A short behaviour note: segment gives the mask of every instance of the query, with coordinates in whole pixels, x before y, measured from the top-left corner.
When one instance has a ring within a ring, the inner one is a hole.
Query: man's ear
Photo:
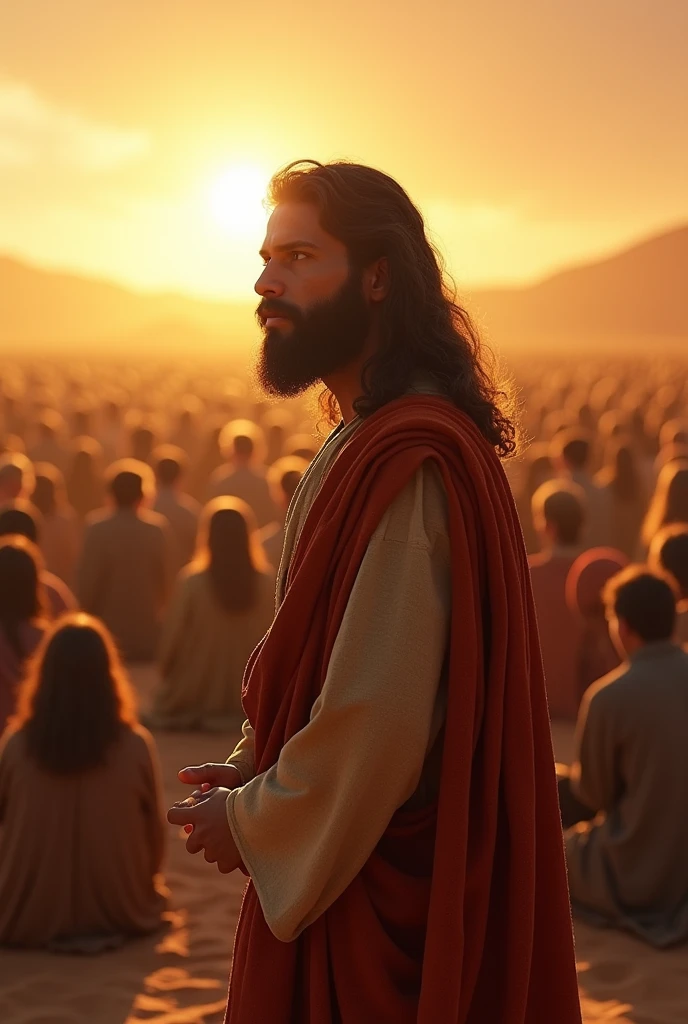
[[[390,271],[388,257],[381,257],[372,264],[368,269],[365,276],[367,294],[371,302],[379,302],[384,300],[389,293],[390,281]]]

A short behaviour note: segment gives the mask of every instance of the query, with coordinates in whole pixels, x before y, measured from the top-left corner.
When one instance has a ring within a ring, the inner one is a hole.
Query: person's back
[[[599,816],[568,831],[566,839],[570,887],[574,908],[595,921],[605,921],[631,930],[659,947],[688,938],[688,762],[688,654],[671,640],[675,617],[674,596],[667,582],[637,567],[630,567],[611,580],[605,595],[613,635],[621,636],[629,658],[619,668],[593,685],[584,697],[578,729],[579,754],[572,785],[576,797]],[[653,625],[663,618],[667,622],[656,630]],[[646,640],[636,630],[645,631]]]
[[[553,443],[553,453],[563,474],[581,488],[585,495],[586,519],[581,539],[582,545],[590,548],[610,544],[610,503],[608,493],[595,482],[588,469],[591,457],[591,444],[585,436],[575,431],[567,430],[561,432]]]
[[[28,659],[34,652],[42,637],[47,624],[47,599],[40,580],[39,552],[27,538],[18,535],[0,538],[0,736],[15,708],[17,687]]]
[[[67,501],[64,479],[60,471],[50,463],[36,464],[36,487],[31,500],[41,513],[40,546],[47,570],[61,579],[65,583],[71,586],[79,551],[81,530],[74,510]]]
[[[268,481],[273,493],[273,498],[279,517],[276,521],[265,526],[260,532],[260,539],[268,561],[275,571],[279,569],[285,538],[285,518],[298,484],[308,468],[309,462],[296,456],[287,456],[277,460],[272,464],[268,473]]]
[[[188,464],[188,458],[180,448],[170,445],[164,445],[157,448],[153,458],[156,476],[157,489],[153,509],[168,521],[176,542],[176,563],[175,567],[178,571],[191,561],[195,549],[199,515],[201,510],[199,503],[181,490],[181,481]]]
[[[159,774],[153,738],[137,724],[131,708],[131,694],[109,639],[99,623],[83,615],[76,615],[58,625],[48,639],[35,673],[22,687],[17,723],[6,733],[0,753],[0,945],[24,947],[48,946],[63,951],[95,952],[119,943],[125,938],[157,929],[165,902],[165,889],[159,874],[163,852]]]
[[[210,503],[205,511],[201,527],[201,545],[198,558],[180,575],[164,622],[159,655],[162,683],[149,722],[159,728],[203,728],[217,730],[238,725],[242,719],[241,690],[243,675],[250,655],[267,630],[273,617],[275,600],[275,581],[261,555],[254,524],[250,525],[250,510],[236,499],[220,498]]]
[[[579,697],[595,682],[618,667],[621,659],[609,635],[602,595],[604,588],[610,579],[628,565],[628,559],[622,552],[612,548],[592,548],[582,553],[571,566],[566,582],[566,603],[579,624],[579,646],[576,659],[577,689]]]
[[[236,421],[227,425],[220,437],[220,444],[224,455],[229,460],[212,474],[208,494],[209,499],[222,496],[229,496],[238,498],[246,503],[252,511],[259,527],[264,527],[275,519],[276,508],[267,479],[267,473],[256,453],[261,434],[257,427],[249,421]]]
[[[93,515],[88,522],[78,574],[77,592],[83,609],[102,618],[115,637],[127,660],[150,660],[155,656],[164,607],[169,591],[173,552],[166,534],[169,528],[165,519],[156,513],[141,507],[143,491],[141,482],[145,467],[135,463],[137,471],[118,469],[117,462],[110,487],[115,490],[127,475],[137,479],[136,496],[130,502],[131,494],[115,497],[116,507]]]
[[[573,485],[568,485],[560,481],[551,481],[538,489],[533,497],[533,519],[546,549],[543,553],[531,556],[529,560],[531,579],[538,623],[550,714],[552,718],[573,719],[578,711],[579,691],[577,684],[576,659],[580,641],[580,624],[567,605],[565,592],[568,573],[580,551],[580,537],[584,522],[584,495]]]
[[[678,523],[664,528],[654,537],[650,546],[649,563],[655,569],[668,573],[676,582],[679,593],[677,609],[676,639],[688,649],[688,524]]]
[[[608,465],[596,475],[594,483],[604,491],[609,515],[609,533],[608,542],[626,555],[630,560],[638,549],[641,528],[647,506],[648,496],[639,466],[639,461],[629,444],[622,441],[616,441],[612,450]]]

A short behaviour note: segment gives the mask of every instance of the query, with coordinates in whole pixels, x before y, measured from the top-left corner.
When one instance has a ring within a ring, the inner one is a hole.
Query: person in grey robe
[[[625,662],[587,690],[577,722],[577,756],[569,775],[559,768],[561,801],[565,838],[573,910],[590,922],[626,929],[660,949],[688,939],[688,653],[675,643],[676,595],[669,579],[652,573],[644,567],[630,566],[609,581],[604,594],[610,633]]]
[[[192,560],[196,546],[196,540],[201,506],[195,499],[183,491],[182,486],[188,464],[188,457],[182,449],[173,445],[160,445],[154,453],[154,466],[157,488],[153,510],[167,518],[176,542],[176,570],[179,571]]]
[[[608,545],[614,542],[611,536],[611,511],[609,497],[606,491],[596,483],[590,472],[590,465],[592,457],[592,445],[585,433],[574,430],[564,430],[559,433],[552,443],[552,454],[553,460],[561,476],[577,484],[585,494],[586,510],[586,520],[581,542],[584,549]]]
[[[169,525],[164,517],[144,507],[144,500],[152,496],[154,484],[152,472],[148,466],[135,460],[127,459],[112,464],[108,476],[112,507],[93,514],[87,521],[83,550],[77,574],[77,592],[82,609],[102,619],[113,634],[124,659],[131,661],[150,661],[156,656],[161,622],[170,592],[175,563],[175,548],[171,538]]]
[[[264,437],[259,427],[251,421],[237,420],[227,423],[220,435],[219,442],[225,462],[212,473],[206,500],[222,496],[237,497],[246,503],[253,513],[260,529],[277,519],[277,509],[270,488],[264,463]]]

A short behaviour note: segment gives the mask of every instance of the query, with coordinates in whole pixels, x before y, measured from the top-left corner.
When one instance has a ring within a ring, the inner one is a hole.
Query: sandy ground
[[[7,952],[0,953],[0,1024],[193,1024],[221,1024],[234,928],[240,904],[243,875],[221,876],[200,857],[189,857],[177,830],[170,829],[166,874],[173,896],[164,933],[94,959],[59,957],[43,953]],[[610,1022],[617,1024],[685,1024],[688,1019],[688,949],[657,953],[630,937],[577,924],[576,931],[581,995],[585,1023]],[[179,798],[183,789],[175,775],[180,766],[225,758],[236,738],[193,734],[159,734],[157,738],[162,763],[165,788],[169,802]],[[154,674],[137,668],[134,673],[144,709],[154,685]],[[554,738],[558,758],[567,761],[571,748],[570,730],[556,728]]]

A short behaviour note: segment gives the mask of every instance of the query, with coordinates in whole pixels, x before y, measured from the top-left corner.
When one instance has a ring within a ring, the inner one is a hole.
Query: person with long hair
[[[643,518],[647,509],[647,494],[635,451],[626,438],[616,438],[610,445],[606,464],[595,477],[595,482],[606,494],[606,500],[609,513],[609,531],[610,541],[616,549],[622,551],[629,559],[634,557],[637,550]]]
[[[662,572],[672,577],[676,584],[678,593],[676,637],[688,650],[688,524],[677,523],[666,527],[655,535],[651,543],[648,561],[653,571]]]
[[[661,471],[643,524],[641,537],[644,552],[648,551],[655,535],[664,527],[676,523],[688,524],[688,459],[666,464]]]
[[[323,410],[334,428],[296,489],[286,524],[274,622],[248,664],[241,697],[246,716],[242,739],[227,763],[183,770],[180,779],[197,788],[167,813],[170,823],[192,827],[186,846],[226,872],[242,867],[250,876],[237,931],[227,1014],[227,1024],[289,1024],[296,1020],[366,1024],[428,1020],[523,1024],[557,1018],[558,1024],[579,1024],[580,1017],[563,846],[544,681],[526,555],[511,492],[500,459],[514,453],[517,435],[509,399],[469,317],[446,280],[420,213],[401,186],[385,173],[353,163],[291,165],[272,180],[257,315],[264,335],[256,374],[268,396],[288,398],[323,383]]]
[[[40,581],[41,557],[37,548],[26,537],[18,535],[0,536],[0,735],[4,729],[7,721],[14,710],[16,698],[16,689],[26,662],[40,641],[48,622],[47,599]]]
[[[166,894],[160,871],[164,845],[158,761],[152,737],[137,722],[133,693],[109,633],[99,621],[79,612],[60,619],[45,637],[20,687],[17,713],[4,737],[0,754],[0,945],[18,947],[46,947],[65,952],[96,952],[120,944],[124,939],[156,930],[160,925]]]
[[[58,577],[67,585],[73,585],[73,579],[80,546],[80,530],[76,513],[67,500],[64,478],[61,471],[51,463],[37,463],[35,467],[35,487],[31,501],[41,514],[39,542],[47,570]]]
[[[242,722],[241,693],[242,677],[250,655],[268,628],[274,613],[274,579],[260,544],[254,517],[246,504],[235,498],[216,498],[205,507],[201,518],[197,556],[179,577],[163,627],[159,656],[162,684],[149,720],[157,728],[222,730]]]

